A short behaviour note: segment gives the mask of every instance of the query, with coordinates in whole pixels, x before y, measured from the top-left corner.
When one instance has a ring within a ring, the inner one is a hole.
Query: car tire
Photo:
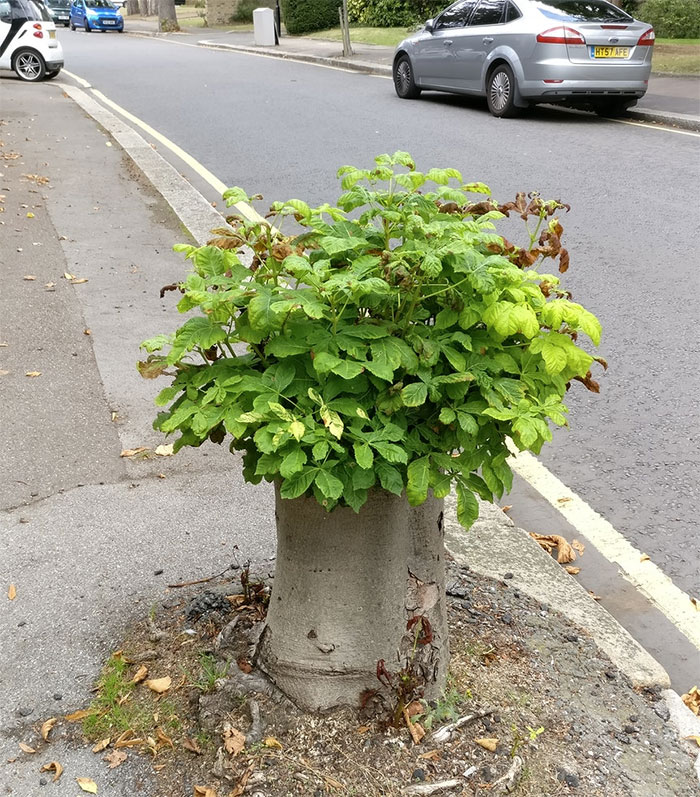
[[[412,66],[410,60],[407,55],[403,55],[394,62],[393,73],[393,78],[396,94],[403,99],[417,99],[421,94],[421,89],[415,84]]]
[[[68,28],[70,24],[71,23],[66,22],[62,24],[64,24],[64,27]]]
[[[486,97],[489,110],[493,116],[505,118],[514,117],[520,113],[520,109],[514,104],[517,91],[517,84],[512,69],[506,64],[500,63],[489,73],[486,84]]]
[[[71,21],[69,24],[71,31],[75,31],[76,30],[76,26]]]
[[[17,51],[12,62],[12,68],[20,79],[29,82],[37,82],[42,80],[46,73],[46,69],[44,60],[40,54],[32,49],[25,48]]]
[[[90,33],[91,31],[91,29],[87,19],[85,19],[84,22],[84,29],[86,33]]]
[[[47,81],[48,80],[56,78],[59,74],[61,70],[61,68],[60,68],[50,71],[46,71],[44,77]]]

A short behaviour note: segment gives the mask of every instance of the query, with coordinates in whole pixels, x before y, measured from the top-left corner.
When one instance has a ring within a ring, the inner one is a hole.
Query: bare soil
[[[392,725],[390,698],[370,697],[363,707],[350,707],[323,716],[302,714],[251,669],[251,657],[264,615],[272,575],[269,564],[203,585],[172,589],[150,616],[129,630],[98,685],[96,699],[83,723],[91,744],[109,739],[103,755],[150,757],[162,797],[239,797],[244,794],[265,797],[348,795],[362,796],[416,794],[483,795],[504,794],[509,786],[522,797],[574,794],[593,797],[697,797],[691,758],[676,739],[657,693],[637,693],[587,637],[548,606],[538,604],[510,587],[509,573],[496,582],[450,564],[448,580],[451,662],[449,686],[444,700],[434,706],[416,701],[408,708],[413,735],[402,718],[399,728]],[[160,696],[148,686],[148,681],[170,677],[170,684]],[[450,734],[443,730],[460,718],[467,718]],[[412,738],[426,732],[419,744]]]

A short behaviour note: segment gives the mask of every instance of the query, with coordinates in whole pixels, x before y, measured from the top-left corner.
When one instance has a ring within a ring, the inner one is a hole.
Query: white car
[[[57,77],[64,63],[62,47],[56,37],[56,27],[50,15],[43,4],[34,0],[0,0],[0,69],[13,69],[20,79],[32,82]]]

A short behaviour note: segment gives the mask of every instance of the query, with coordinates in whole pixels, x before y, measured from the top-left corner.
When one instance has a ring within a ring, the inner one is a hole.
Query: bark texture
[[[170,32],[179,30],[174,0],[158,0],[159,29],[163,32]]]
[[[406,500],[381,491],[372,492],[359,515],[347,508],[338,508],[328,514],[313,498],[281,499],[276,488],[277,546],[276,572],[269,611],[258,654],[258,664],[295,703],[306,710],[322,710],[341,705],[357,705],[364,690],[379,688],[376,663],[383,658],[389,671],[396,672],[409,661],[425,676],[427,698],[437,696],[444,686],[448,660],[442,521],[442,502],[431,497],[422,507],[411,508]],[[407,623],[418,614],[426,618],[433,637],[427,645],[415,645],[416,620],[407,632]]]

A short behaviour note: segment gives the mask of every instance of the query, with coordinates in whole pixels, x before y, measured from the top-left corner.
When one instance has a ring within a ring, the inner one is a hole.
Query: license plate
[[[593,58],[629,58],[630,47],[599,46],[595,46],[591,48],[591,54]]]
[[[56,37],[56,32],[54,31],[49,31],[49,38],[51,39],[55,39]]]
[[[104,19],[103,24],[110,25],[114,25],[115,23],[115,21],[111,20],[105,20]]]

